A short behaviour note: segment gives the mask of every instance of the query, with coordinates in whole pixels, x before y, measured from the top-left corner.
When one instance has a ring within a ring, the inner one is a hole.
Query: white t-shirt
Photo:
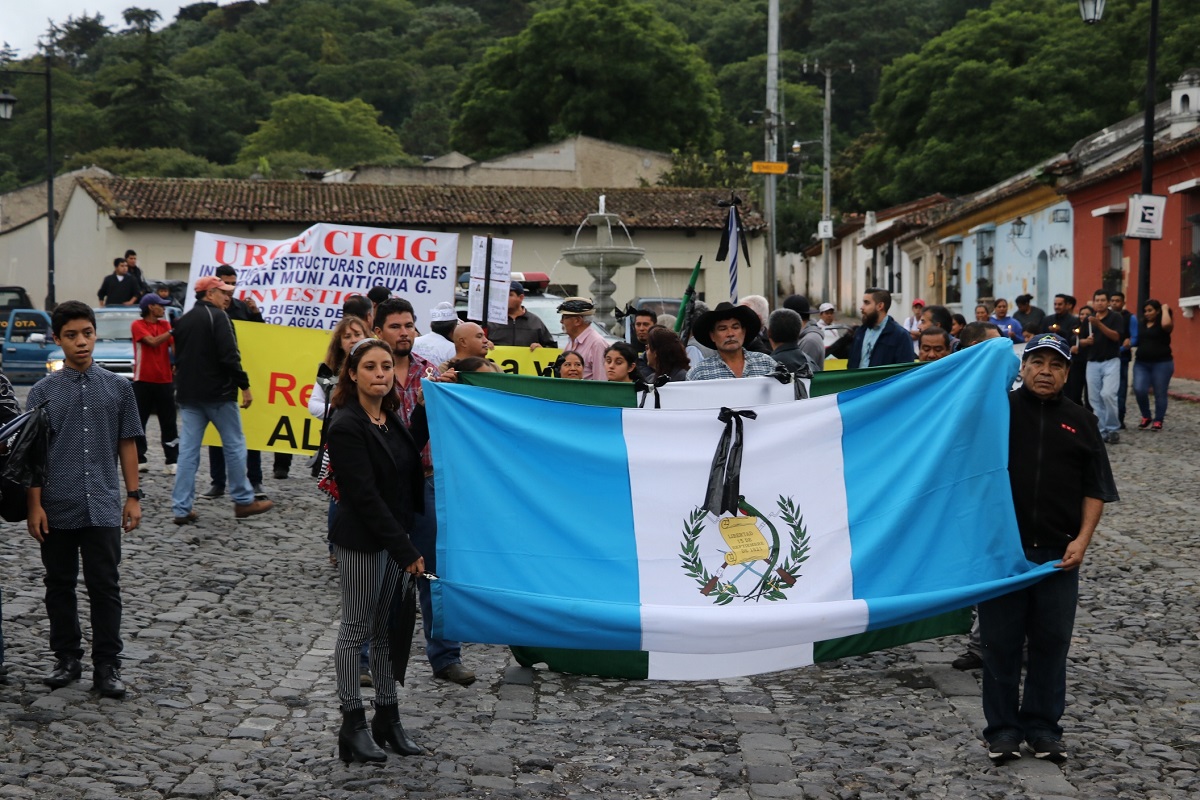
[[[421,357],[434,364],[441,364],[454,358],[456,354],[455,345],[440,334],[434,332],[430,332],[418,337],[414,342],[412,351]]]

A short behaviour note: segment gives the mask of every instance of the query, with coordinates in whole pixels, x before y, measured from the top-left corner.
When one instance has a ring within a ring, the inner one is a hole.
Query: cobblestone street
[[[464,797],[529,798],[1127,798],[1145,800],[1200,797],[1200,523],[1200,404],[1172,400],[1163,432],[1137,431],[1137,408],[1130,397],[1129,430],[1109,450],[1123,502],[1108,507],[1086,561],[1068,680],[1066,739],[1072,757],[1062,767],[1030,758],[993,768],[981,742],[980,672],[957,672],[948,665],[966,643],[951,637],[810,668],[749,678],[696,683],[629,682],[519,668],[506,647],[466,645],[463,660],[480,678],[471,688],[435,681],[416,643],[400,715],[427,755],[346,767],[336,757],[337,706],[331,654],[338,618],[336,576],[325,549],[325,504],[298,458],[288,480],[271,480],[269,455],[263,463],[276,511],[235,524],[231,501],[197,501],[198,525],[175,527],[153,419],[143,526],[124,538],[123,567],[126,700],[101,700],[92,691],[86,661],[83,681],[53,692],[39,680],[51,667],[38,549],[22,524],[3,524],[0,567],[9,685],[0,687],[0,798]],[[1173,390],[1200,395],[1200,384],[1177,380]]]

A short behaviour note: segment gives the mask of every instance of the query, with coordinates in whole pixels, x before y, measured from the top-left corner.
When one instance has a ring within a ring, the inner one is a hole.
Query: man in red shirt
[[[147,293],[140,298],[141,319],[133,322],[131,326],[134,349],[134,373],[133,388],[143,428],[152,412],[158,417],[166,465],[165,474],[175,474],[178,455],[179,438],[177,430],[172,367],[172,332],[170,322],[165,318],[167,302],[154,293]],[[147,471],[146,440],[144,436],[137,439],[139,471]]]

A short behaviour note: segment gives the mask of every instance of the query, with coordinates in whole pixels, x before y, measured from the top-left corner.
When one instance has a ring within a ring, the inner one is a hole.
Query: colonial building
[[[1200,380],[1200,321],[1194,314],[1200,306],[1200,155],[1200,69],[1186,71],[1173,86],[1170,103],[1161,103],[1156,115],[1153,194],[1166,197],[1162,239],[1151,242],[1150,296],[1175,310],[1175,375]],[[1070,202],[1074,213],[1074,282],[1077,296],[1088,297],[1099,287],[1126,291],[1132,311],[1137,302],[1139,240],[1127,237],[1130,196],[1141,193],[1141,129],[1133,117],[1114,127],[1101,142],[1109,147],[1105,158],[1063,180],[1059,189]]]
[[[671,154],[609,142],[581,135],[480,162],[458,152],[449,153],[416,166],[385,167],[366,165],[349,170],[339,170],[326,174],[324,181],[405,185],[453,186],[510,186],[576,188],[632,188],[655,185],[672,164]]]
[[[716,203],[730,195],[727,189],[622,188],[614,189],[443,187],[341,183],[102,177],[78,179],[67,200],[56,238],[58,298],[92,301],[115,256],[133,248],[148,279],[186,280],[197,230],[249,238],[288,238],[317,222],[460,233],[458,263],[465,270],[470,264],[471,235],[492,235],[514,239],[513,270],[546,272],[561,290],[588,295],[591,276],[559,259],[562,248],[594,242],[594,229],[582,226],[587,214],[597,211],[601,194],[606,196],[607,212],[618,214],[636,246],[646,250],[644,261],[616,273],[614,299],[619,305],[635,297],[681,297],[697,257],[704,256],[704,270],[698,288],[712,304],[728,297],[728,266],[713,260],[728,216]],[[45,241],[8,242],[8,234],[0,234],[0,251],[10,258],[12,282],[31,288],[46,285]],[[763,219],[756,209],[743,207],[752,265],[741,264],[739,275],[740,294],[763,293]]]

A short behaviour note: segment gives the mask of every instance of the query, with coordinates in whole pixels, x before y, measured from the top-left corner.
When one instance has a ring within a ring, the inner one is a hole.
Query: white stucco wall
[[[138,251],[139,263],[148,281],[179,277],[167,274],[167,264],[190,264],[194,234],[197,230],[250,238],[283,239],[299,234],[306,225],[191,225],[163,222],[132,222],[115,225],[84,190],[76,188],[67,207],[56,238],[57,300],[78,299],[92,303],[103,277],[111,271],[112,259],[130,249]],[[727,264],[715,261],[720,231],[630,230],[635,245],[646,250],[645,261],[633,267],[620,270],[613,280],[617,287],[613,298],[620,306],[637,296],[681,296],[697,257],[705,257],[699,287],[711,305],[729,298]],[[575,243],[575,231],[556,228],[502,229],[479,227],[449,229],[459,234],[458,263],[462,271],[469,267],[472,235],[490,235],[514,239],[513,270],[547,272],[556,283],[576,284],[585,296],[592,280],[586,271],[560,260],[561,250]],[[40,305],[46,283],[45,227],[34,224],[0,235],[0,269],[8,269],[13,284],[25,286]],[[743,260],[739,272],[739,295],[763,294],[763,235],[749,236],[750,267]],[[579,234],[579,245],[594,243],[593,229],[585,228]]]

